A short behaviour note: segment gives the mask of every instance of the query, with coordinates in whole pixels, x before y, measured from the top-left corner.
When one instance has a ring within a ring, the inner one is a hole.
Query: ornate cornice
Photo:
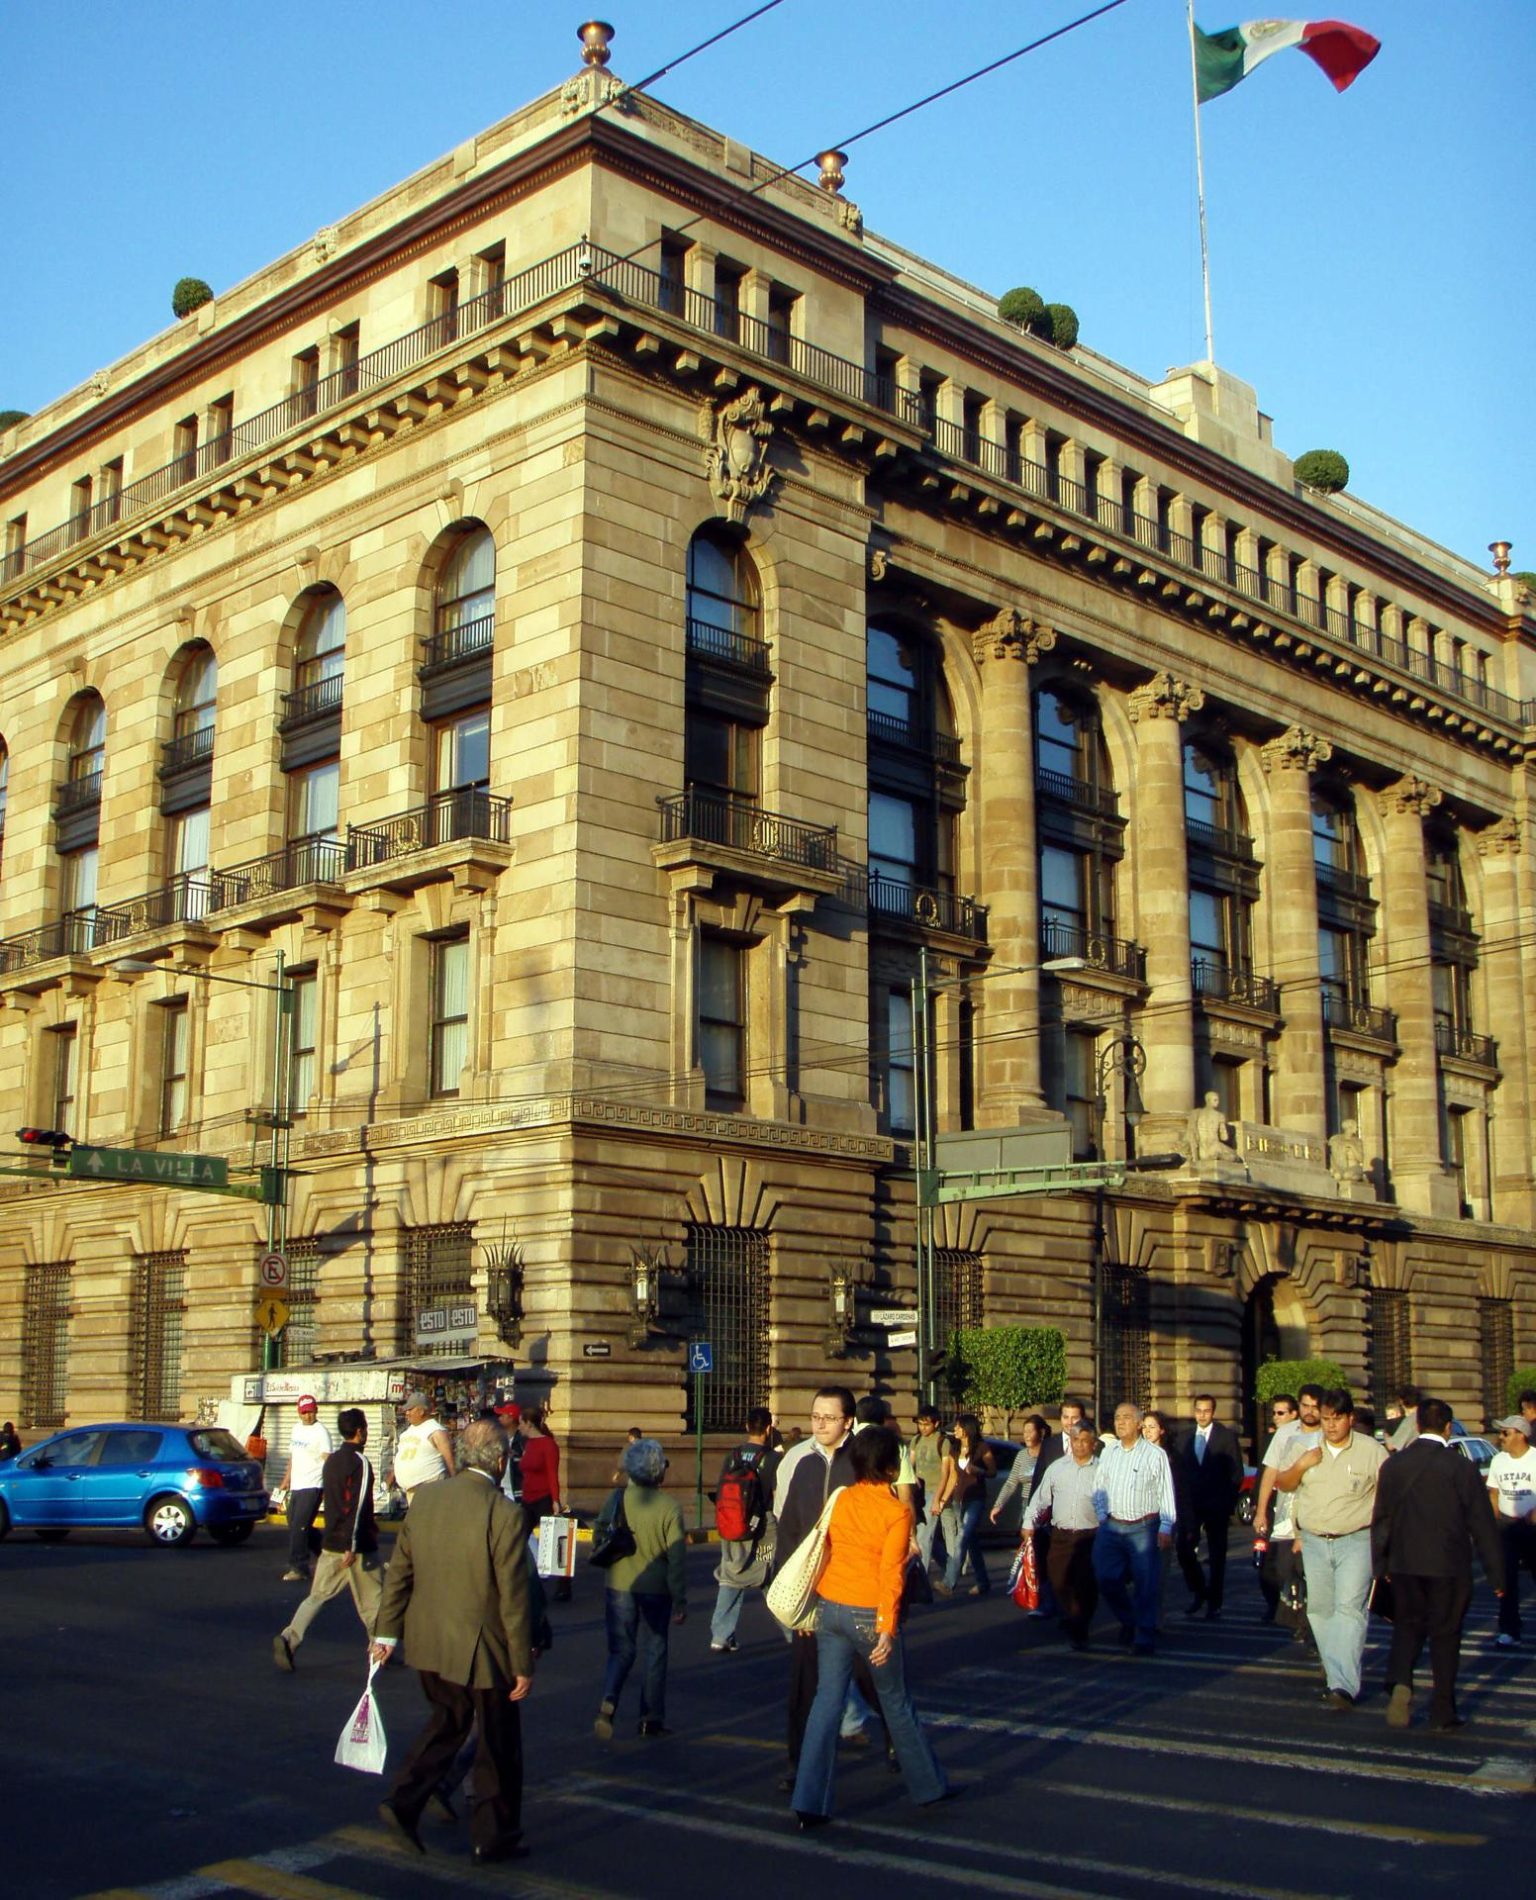
[[[988,661],[1022,661],[1027,667],[1036,664],[1041,656],[1055,648],[1058,636],[1056,630],[1027,616],[1012,608],[1005,608],[972,636],[973,657],[980,663]]]
[[[1260,747],[1261,763],[1266,774],[1287,770],[1299,770],[1310,774],[1332,758],[1333,748],[1331,742],[1298,726],[1293,726],[1279,737]]]
[[[1474,835],[1478,853],[1484,857],[1517,856],[1522,845],[1522,829],[1519,819],[1511,813]]]
[[[1135,722],[1165,718],[1180,722],[1203,707],[1205,696],[1202,688],[1178,679],[1165,670],[1155,674],[1151,680],[1130,692],[1127,702],[1130,718]]]
[[[1387,811],[1403,815],[1415,815],[1426,818],[1443,801],[1442,791],[1415,775],[1409,774],[1387,788],[1382,795]]]

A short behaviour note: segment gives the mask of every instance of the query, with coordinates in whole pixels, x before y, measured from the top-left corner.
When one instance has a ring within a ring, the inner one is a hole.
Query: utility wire
[[[603,102],[597,109],[601,110],[603,105],[619,103],[633,93],[643,91],[660,79],[698,55],[728,38],[736,32],[782,5],[784,0],[766,0],[766,3],[657,69],[642,80],[625,86],[611,99]]]

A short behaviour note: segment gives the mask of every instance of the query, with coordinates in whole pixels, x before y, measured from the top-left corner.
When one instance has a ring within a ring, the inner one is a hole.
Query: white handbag
[[[826,1566],[828,1529],[840,1492],[835,1492],[828,1499],[815,1525],[782,1564],[765,1594],[765,1601],[770,1612],[784,1628],[794,1631],[807,1631],[816,1628],[818,1609],[817,1585]]]

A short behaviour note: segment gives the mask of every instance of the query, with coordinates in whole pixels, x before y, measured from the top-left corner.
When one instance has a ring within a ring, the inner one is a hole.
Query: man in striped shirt
[[[1153,1654],[1158,1623],[1161,1576],[1160,1550],[1172,1546],[1176,1515],[1172,1470],[1164,1450],[1141,1437],[1141,1408],[1125,1400],[1117,1406],[1114,1417],[1116,1442],[1106,1446],[1100,1456],[1093,1502],[1098,1523],[1093,1552],[1094,1572],[1104,1598],[1120,1622],[1120,1641],[1140,1655]],[[1129,1577],[1135,1601],[1125,1584]]]

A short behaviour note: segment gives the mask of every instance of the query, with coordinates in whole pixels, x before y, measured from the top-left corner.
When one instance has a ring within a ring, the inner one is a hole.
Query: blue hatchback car
[[[187,1544],[202,1526],[216,1542],[232,1545],[244,1542],[266,1514],[268,1502],[263,1469],[225,1428],[129,1421],[72,1429],[56,1434],[0,1466],[0,1538],[14,1527],[33,1529],[44,1541],[55,1541],[77,1527],[143,1527],[153,1544],[170,1547]]]

